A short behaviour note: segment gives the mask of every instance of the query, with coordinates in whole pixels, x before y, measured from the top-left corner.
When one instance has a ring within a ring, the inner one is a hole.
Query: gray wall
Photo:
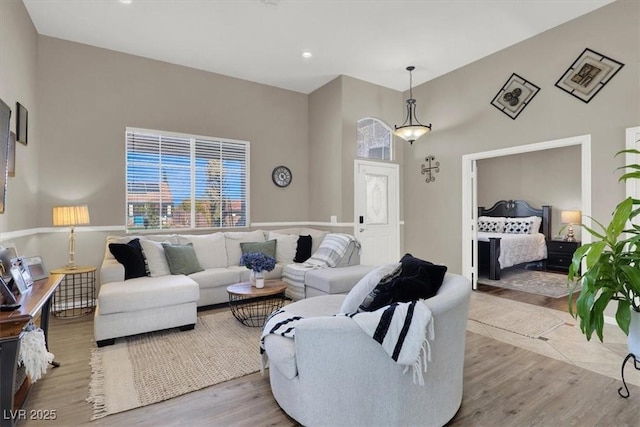
[[[201,71],[37,35],[20,0],[0,2],[0,97],[13,106],[18,100],[29,108],[30,146],[18,145],[16,178],[10,178],[6,213],[0,216],[0,241],[9,235],[22,253],[43,255],[51,269],[66,262],[66,233],[38,233],[40,227],[51,227],[51,206],[81,201],[91,208],[92,226],[78,232],[77,262],[99,265],[106,235],[124,222],[124,127],[134,126],[251,141],[251,218],[252,222],[326,221],[335,214],[340,222],[353,221],[353,162],[355,146],[355,120],[367,116],[379,117],[391,125],[401,122],[407,95],[342,76],[309,96]],[[638,65],[640,61],[639,30],[640,3],[632,0],[619,0],[610,5],[415,88],[421,122],[434,124],[434,131],[411,146],[397,140],[396,161],[402,165],[402,209],[405,222],[404,249],[424,258],[447,264],[452,272],[461,272],[461,155],[584,134],[592,134],[593,216],[604,221],[625,191],[613,170],[623,162],[612,155],[624,147],[624,129],[640,123]],[[627,66],[587,105],[554,87],[555,82],[585,46],[624,62]],[[512,120],[488,104],[513,71],[543,88],[517,120]],[[284,190],[271,185],[270,171],[280,163],[291,167],[294,176],[292,185]],[[429,154],[442,163],[434,183],[426,184],[419,168]],[[417,56],[414,65],[428,64],[428,56]]]
[[[3,1],[0,4],[0,97],[12,110],[11,131],[16,132],[16,102],[19,102],[28,109],[28,146],[16,143],[16,154],[15,177],[8,177],[5,214],[0,215],[0,240],[5,240],[6,235],[15,243],[22,254],[32,255],[39,252],[38,237],[18,237],[6,234],[9,232],[39,227],[38,204],[38,170],[39,154],[42,143],[39,125],[40,114],[37,107],[36,96],[37,48],[38,36],[22,1],[16,0]]]
[[[85,203],[89,205],[92,226],[124,226],[125,166],[124,129],[129,126],[251,141],[250,190],[251,222],[290,221],[306,221],[309,216],[308,187],[308,104],[306,95],[197,70],[57,39],[41,36],[38,45],[38,102],[41,116],[40,127],[43,137],[38,188],[40,193],[40,225],[51,226],[51,207],[58,204]],[[104,247],[104,234],[78,233],[77,263],[99,265]],[[291,168],[293,176],[292,184],[283,190],[271,183],[271,169],[282,164]],[[42,236],[47,247],[42,253],[55,264],[64,263],[60,256],[60,236]]]
[[[640,2],[619,0],[596,11],[532,38],[415,88],[414,95],[420,107],[420,121],[433,123],[433,131],[405,150],[404,189],[405,207],[405,249],[417,256],[447,264],[451,272],[461,272],[461,234],[462,184],[461,155],[587,134],[592,135],[592,214],[597,219],[606,221],[615,206],[624,196],[624,185],[617,182],[618,174],[613,171],[623,163],[621,158],[613,158],[616,152],[625,146],[625,128],[640,125],[638,65],[640,61],[640,41],[638,37]],[[553,85],[586,46],[627,64],[587,105]],[[539,86],[541,90],[516,120],[510,119],[489,103],[513,71]],[[442,165],[434,183],[425,184],[419,172],[420,165],[427,154],[433,154]]]
[[[490,207],[499,200],[520,199],[528,201],[533,207],[538,208],[544,205],[552,205],[552,234],[557,235],[562,227],[561,218],[561,210],[580,210],[582,205],[581,194],[581,150],[579,146],[565,147],[529,153],[505,156],[477,161],[477,193],[479,206]],[[576,236],[580,237],[580,228],[574,228]],[[564,229],[563,235],[567,233]]]

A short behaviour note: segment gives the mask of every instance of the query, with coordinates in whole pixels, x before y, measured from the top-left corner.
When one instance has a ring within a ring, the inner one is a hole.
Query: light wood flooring
[[[631,398],[621,399],[617,393],[620,381],[468,331],[466,345],[463,404],[449,426],[557,426],[561,425],[598,426],[640,426],[637,409],[640,404],[640,387],[630,386]],[[26,410],[55,410],[58,418],[54,421],[21,420],[19,426],[79,426],[83,425],[102,426],[122,425],[157,426],[288,426],[297,424],[280,409],[271,394],[268,378],[256,373],[167,401],[89,422],[93,409],[86,401],[90,372],[89,363],[90,349],[93,344],[91,315],[76,319],[52,319],[50,326],[51,350],[63,366],[50,370],[34,387],[26,405]]]

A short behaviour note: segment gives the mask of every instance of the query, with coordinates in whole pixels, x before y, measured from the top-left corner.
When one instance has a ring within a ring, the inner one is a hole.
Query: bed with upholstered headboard
[[[489,280],[499,280],[501,270],[508,267],[529,262],[541,261],[547,258],[546,241],[551,240],[551,206],[544,206],[540,209],[536,209],[523,200],[501,200],[489,208],[478,207],[477,229],[478,255],[478,263],[480,268],[489,269]]]

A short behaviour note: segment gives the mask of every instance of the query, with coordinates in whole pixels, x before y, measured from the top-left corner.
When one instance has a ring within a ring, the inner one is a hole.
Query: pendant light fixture
[[[422,125],[417,119],[415,115],[416,102],[412,93],[412,71],[416,68],[413,66],[409,66],[405,69],[410,72],[410,95],[406,102],[407,104],[407,115],[404,123],[400,126],[394,125],[395,130],[394,134],[413,144],[414,141],[430,131],[431,131],[431,124],[427,125]]]

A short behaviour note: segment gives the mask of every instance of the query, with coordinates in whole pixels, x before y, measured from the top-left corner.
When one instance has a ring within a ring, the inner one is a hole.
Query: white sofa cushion
[[[308,271],[305,276],[305,285],[309,293],[309,288],[313,288],[326,294],[346,294],[364,277],[370,272],[376,268],[372,266],[362,265],[356,265],[340,268],[327,268]]]
[[[243,242],[264,242],[265,240],[264,232],[261,229],[249,232],[224,232],[227,257],[227,266],[238,266],[240,262],[240,258],[242,254],[240,243]]]
[[[240,282],[240,275],[239,271],[233,268],[211,268],[203,271],[191,274],[188,277],[197,282],[201,289],[217,287],[222,286],[226,286]]]
[[[356,312],[358,308],[365,298],[378,284],[382,278],[392,272],[402,264],[399,263],[393,263],[384,265],[378,267],[366,275],[353,287],[344,300],[339,313],[352,313]]]
[[[287,264],[293,263],[293,259],[295,258],[297,247],[298,235],[275,233],[277,232],[268,232],[268,240],[277,240],[276,249],[276,260],[278,263]]]
[[[179,235],[180,244],[192,243],[199,262],[202,268],[206,269],[227,267],[227,256],[224,233],[212,233],[214,234],[196,235]]]
[[[169,275],[161,277],[142,277],[120,282],[103,283],[100,289],[98,300],[101,315],[114,313],[131,312],[142,310],[147,310],[151,308],[173,306],[185,303],[196,302],[199,298],[199,287],[195,281],[184,275]]]

